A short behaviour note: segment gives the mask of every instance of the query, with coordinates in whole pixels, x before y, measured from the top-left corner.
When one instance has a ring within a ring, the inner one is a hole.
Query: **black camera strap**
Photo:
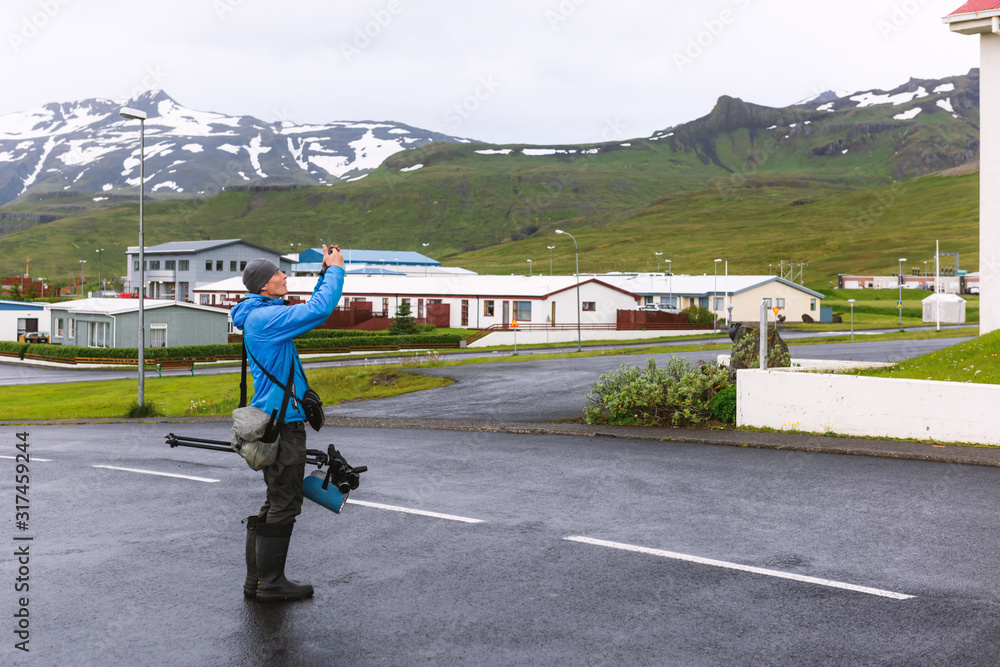
[[[284,394],[279,415],[277,409],[272,411],[271,418],[263,438],[263,442],[272,442],[278,431],[284,423],[284,419],[289,401],[293,396],[295,363],[290,365],[287,383],[283,384],[266,369],[252,354],[247,346],[244,337],[243,348],[245,354],[249,356],[269,379],[276,385],[283,390]],[[243,374],[240,391],[245,392],[246,374],[246,359],[244,356]],[[240,398],[245,404],[245,395]],[[296,353],[295,361],[299,360]]]

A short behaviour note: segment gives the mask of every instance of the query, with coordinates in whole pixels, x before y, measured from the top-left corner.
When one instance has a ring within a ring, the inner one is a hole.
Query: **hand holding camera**
[[[342,268],[344,267],[344,261],[339,245],[333,244],[328,246],[320,239],[324,254],[323,257],[322,266],[324,270],[330,266],[338,266]]]

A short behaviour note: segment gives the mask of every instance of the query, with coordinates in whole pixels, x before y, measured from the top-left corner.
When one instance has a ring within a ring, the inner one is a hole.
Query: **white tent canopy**
[[[939,321],[943,323],[964,323],[966,319],[966,300],[956,295],[948,293],[934,293],[922,300],[923,322],[931,323]]]

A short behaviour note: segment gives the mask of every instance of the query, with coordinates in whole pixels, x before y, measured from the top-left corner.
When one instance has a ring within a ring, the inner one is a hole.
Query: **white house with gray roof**
[[[85,347],[112,347],[135,348],[138,344],[138,299],[89,298],[80,300],[56,303],[49,306],[52,343]],[[170,300],[147,300],[144,304],[144,342],[147,347],[174,347],[191,345],[222,344],[228,341],[228,313],[226,309],[202,306]]]
[[[292,260],[273,249],[239,239],[187,241],[171,242],[144,248],[145,270],[145,294],[148,298],[181,301],[193,301],[191,292],[194,288],[228,278],[241,276],[246,264],[255,258],[262,257],[269,259],[287,273],[291,272]],[[127,248],[127,261],[126,292],[139,293],[139,250],[136,246]]]

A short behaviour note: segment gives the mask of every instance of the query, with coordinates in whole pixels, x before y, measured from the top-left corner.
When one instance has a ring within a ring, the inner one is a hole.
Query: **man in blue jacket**
[[[293,380],[279,435],[277,456],[273,464],[263,469],[267,490],[266,500],[258,515],[249,517],[246,544],[247,577],[244,586],[244,596],[262,601],[303,599],[312,596],[314,587],[286,579],[284,572],[285,561],[295,518],[301,512],[306,456],[305,414],[300,401],[308,386],[293,339],[327,321],[342,294],[344,279],[344,261],[338,246],[323,246],[324,255],[319,279],[309,301],[288,307],[282,299],[287,293],[287,276],[270,260],[261,258],[250,261],[243,274],[243,282],[248,291],[247,297],[231,310],[233,325],[242,329],[255,389],[251,405],[270,415],[275,410],[281,413],[286,394],[285,384],[292,373]]]

